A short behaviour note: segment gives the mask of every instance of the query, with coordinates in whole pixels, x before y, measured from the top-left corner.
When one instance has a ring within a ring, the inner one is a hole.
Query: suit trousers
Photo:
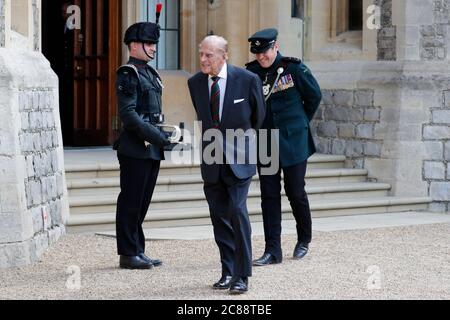
[[[260,178],[260,183],[264,228],[266,248],[264,253],[270,253],[280,260],[282,259],[281,236],[282,227],[281,226],[282,217],[281,202],[281,170],[283,170],[284,178],[284,187],[292,209],[297,225],[298,242],[310,243],[312,238],[312,221],[308,197],[305,190],[305,177],[307,166],[307,160],[297,165],[280,169],[276,175],[261,175],[261,166],[257,166]]]
[[[238,276],[246,278],[252,275],[251,225],[249,219],[247,207],[247,199],[251,178],[245,179],[239,179],[234,175],[229,166],[224,164],[220,166],[220,175],[218,183],[205,183],[204,188],[205,195],[210,209],[210,214],[213,226],[215,239],[219,249],[222,268],[222,276]]]
[[[126,256],[136,256],[145,252],[145,238],[142,226],[150,204],[160,169],[160,161],[149,159],[137,159],[118,154],[120,166],[120,183],[121,191],[117,200],[116,223],[116,227],[118,254]]]

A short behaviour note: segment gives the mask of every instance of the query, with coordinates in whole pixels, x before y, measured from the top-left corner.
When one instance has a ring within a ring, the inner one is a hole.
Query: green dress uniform
[[[273,175],[262,174],[263,165],[259,162],[258,169],[260,180],[261,195],[266,247],[264,254],[261,258],[254,261],[254,265],[259,266],[282,262],[281,235],[281,170],[284,175],[284,185],[297,225],[298,242],[294,250],[294,258],[301,258],[307,253],[312,237],[312,226],[311,215],[308,198],[305,189],[305,177],[308,158],[316,152],[315,146],[311,132],[310,123],[320,104],[322,97],[319,85],[306,65],[297,58],[283,57],[279,52],[274,62],[269,68],[263,68],[256,60],[247,64],[247,70],[258,74],[263,83],[263,90],[267,100],[266,118],[262,128],[269,130],[269,139],[259,143],[267,143],[272,157],[278,155],[281,168]],[[278,32],[274,29],[267,29],[259,32],[249,39],[252,44],[252,53],[264,52],[274,46]],[[279,130],[279,155],[270,150],[270,132],[274,129]]]
[[[280,141],[279,140],[280,163],[283,168],[298,164],[306,160],[317,151],[316,150],[309,124],[318,108],[322,97],[320,87],[308,68],[299,59],[284,57],[280,53],[271,67],[266,69],[261,67],[257,61],[247,64],[247,69],[259,75],[263,83],[263,88],[266,94],[272,89],[273,84],[277,77],[279,69],[283,69],[278,81],[270,97],[267,101],[267,116],[262,129],[279,129]]]

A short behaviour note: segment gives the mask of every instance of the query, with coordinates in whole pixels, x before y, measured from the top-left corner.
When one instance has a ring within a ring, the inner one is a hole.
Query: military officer
[[[116,87],[118,100],[119,116],[123,125],[121,134],[114,147],[117,152],[120,165],[120,183],[121,191],[117,201],[116,224],[118,253],[120,257],[120,268],[129,269],[148,269],[162,264],[161,260],[148,258],[145,254],[145,239],[142,226],[150,204],[160,168],[160,161],[164,159],[163,147],[170,145],[170,141],[165,133],[161,131],[158,125],[163,122],[162,109],[162,92],[163,86],[159,74],[148,63],[155,58],[157,44],[160,36],[160,29],[157,24],[146,22],[133,24],[126,32],[124,42],[129,47],[130,57],[128,63],[118,69]]]
[[[284,175],[284,187],[296,220],[298,240],[293,253],[294,259],[301,259],[307,254],[312,237],[312,228],[311,216],[308,198],[305,189],[305,176],[308,158],[316,151],[309,124],[319,106],[322,97],[320,87],[308,68],[297,58],[284,57],[279,53],[278,33],[277,29],[265,29],[256,33],[248,39],[251,44],[251,52],[256,55],[256,60],[247,64],[247,69],[259,75],[263,83],[263,90],[267,104],[266,117],[262,129],[279,129],[279,155],[271,154],[279,157],[280,169],[275,175],[262,174],[263,165],[259,163],[258,168],[260,182],[265,238],[266,245],[264,254],[252,263],[256,266],[263,266],[282,262],[281,233],[281,170]]]

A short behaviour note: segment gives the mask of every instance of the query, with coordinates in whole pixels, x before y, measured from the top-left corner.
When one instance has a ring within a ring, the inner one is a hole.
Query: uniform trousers
[[[116,223],[117,245],[119,255],[128,256],[137,256],[142,253],[145,253],[145,238],[142,226],[146,216],[152,198],[160,168],[160,161],[149,159],[137,159],[118,154],[120,166],[120,185],[121,191],[117,200]]]
[[[298,242],[310,243],[312,236],[312,221],[308,197],[305,190],[305,177],[307,166],[307,161],[298,164],[280,169],[275,175],[261,175],[261,165],[257,166],[260,178],[261,199],[262,199],[261,205],[263,214],[265,241],[266,244],[265,253],[270,253],[275,256],[278,260],[282,261],[281,234],[282,228],[281,224],[282,218],[281,195],[281,170],[283,171],[284,179],[284,187],[292,209],[297,225]]]

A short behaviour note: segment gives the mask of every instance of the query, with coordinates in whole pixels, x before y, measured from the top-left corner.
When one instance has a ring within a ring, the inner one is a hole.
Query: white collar
[[[217,76],[221,79],[225,79],[226,81],[227,77],[227,73],[228,75],[227,68],[227,63],[225,62],[220,72]],[[210,79],[213,77],[209,75],[209,79]]]

